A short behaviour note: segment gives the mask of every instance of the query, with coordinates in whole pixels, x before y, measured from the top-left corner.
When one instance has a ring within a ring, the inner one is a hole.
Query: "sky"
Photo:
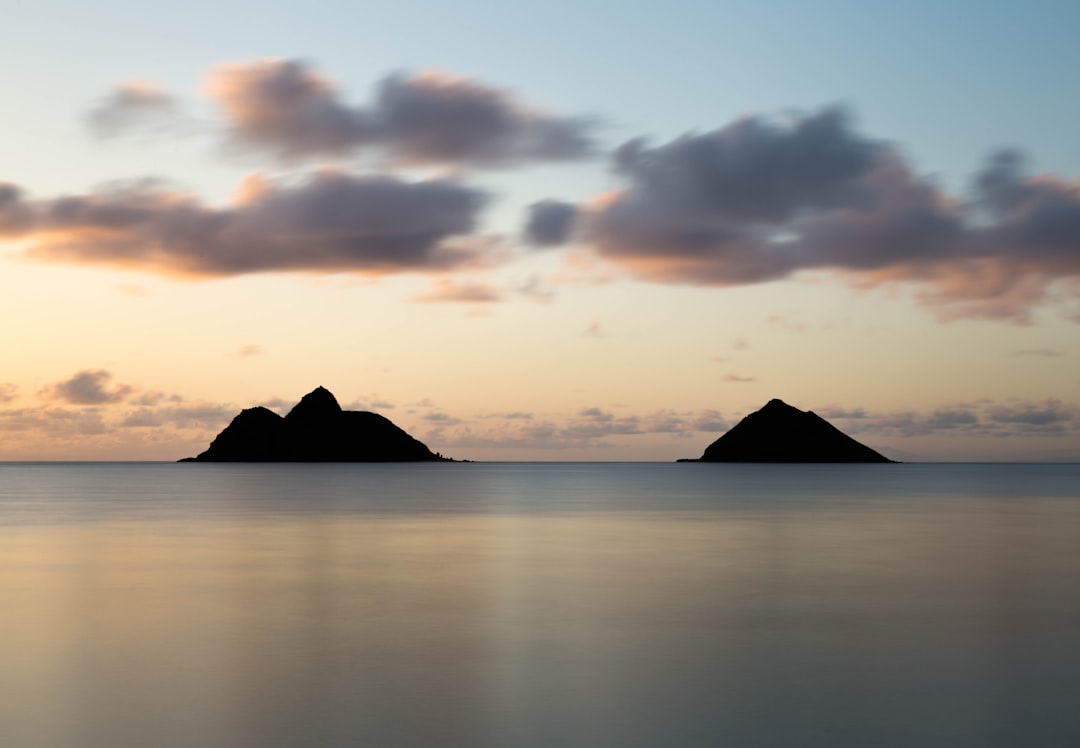
[[[1080,461],[1080,141],[1077,137],[1080,6],[1072,0],[869,3],[846,0],[668,1],[242,2],[0,1],[0,90],[4,95],[0,185],[0,460],[173,460],[199,453],[241,408],[263,405],[283,414],[306,392],[325,385],[347,409],[375,410],[448,457],[478,460],[666,460],[698,456],[712,440],[773,397],[812,411],[895,460]]]

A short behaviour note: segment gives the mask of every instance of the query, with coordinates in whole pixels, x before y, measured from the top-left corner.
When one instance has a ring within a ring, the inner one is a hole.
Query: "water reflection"
[[[507,474],[479,488],[486,510],[462,512],[356,511],[347,499],[358,483],[331,474],[300,501],[235,499],[227,512],[168,496],[125,520],[117,510],[83,507],[78,521],[38,521],[0,527],[0,634],[5,662],[0,674],[0,743],[15,746],[524,746],[973,746],[1073,745],[1080,736],[1080,606],[1074,588],[1080,565],[1080,501],[997,496],[917,501],[817,485],[823,498],[812,507],[789,497],[717,501],[684,485],[679,512],[661,508],[667,496],[629,496],[630,510],[613,509],[610,494],[570,511],[512,511],[523,498]],[[572,485],[564,476],[548,476],[544,492]],[[603,476],[588,474],[589,491],[599,492]],[[500,492],[512,494],[500,512],[492,509]]]

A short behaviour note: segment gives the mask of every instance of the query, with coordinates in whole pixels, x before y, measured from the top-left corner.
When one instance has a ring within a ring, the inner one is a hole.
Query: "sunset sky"
[[[241,408],[264,404],[282,413],[318,384],[333,390],[344,407],[378,411],[444,455],[477,460],[665,460],[695,456],[742,416],[775,397],[818,414],[891,458],[903,460],[1080,460],[1080,44],[1080,5],[1073,0],[866,3],[855,0],[670,0],[666,2],[459,0],[452,2],[97,2],[0,0],[0,87],[4,97],[0,168],[0,460],[172,460],[200,452]]]

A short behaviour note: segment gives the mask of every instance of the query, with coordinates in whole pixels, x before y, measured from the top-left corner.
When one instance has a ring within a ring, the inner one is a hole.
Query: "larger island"
[[[436,453],[381,415],[365,411],[344,411],[330,391],[320,386],[308,394],[284,417],[264,407],[256,407],[242,410],[212,442],[207,450],[192,458],[186,458],[181,462],[418,462],[451,461]]]

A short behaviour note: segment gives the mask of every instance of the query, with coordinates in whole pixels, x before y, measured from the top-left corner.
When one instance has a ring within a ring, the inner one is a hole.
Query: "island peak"
[[[802,411],[774,397],[760,409],[747,415],[731,429],[707,447],[701,458],[682,460],[686,462],[831,463],[888,463],[893,461],[847,435],[811,411]]]
[[[303,396],[285,417],[286,421],[295,422],[331,417],[335,414],[343,412],[335,396],[326,388],[320,386]]]
[[[383,416],[368,411],[344,411],[331,391],[320,386],[303,397],[284,417],[262,406],[243,409],[213,441],[207,450],[195,457],[183,460],[201,462],[399,462],[448,461],[408,434]]]

